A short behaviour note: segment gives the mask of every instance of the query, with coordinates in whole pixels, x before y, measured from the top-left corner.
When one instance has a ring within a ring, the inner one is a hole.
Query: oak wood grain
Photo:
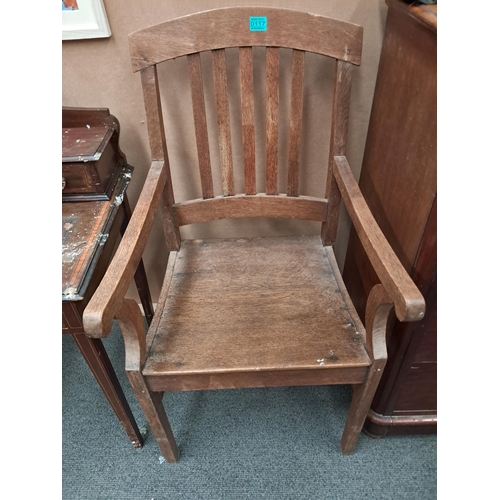
[[[167,265],[155,312],[154,316],[146,336],[146,351],[148,352],[155,336],[163,313],[163,306],[166,300],[169,290],[175,264],[178,253],[178,251],[172,251],[168,253]]]
[[[123,336],[125,345],[125,367],[126,371],[139,371],[142,367],[146,358],[146,333],[144,327],[142,314],[135,300],[129,299],[124,299],[118,309],[116,314],[116,318]]]
[[[333,175],[333,169],[334,157],[337,155],[345,155],[347,140],[350,96],[351,95],[352,65],[342,61],[337,61],[334,85],[334,91],[330,145],[326,190],[326,196],[329,204],[327,221],[322,224],[321,234],[324,245],[333,245],[335,241],[338,225],[340,210],[341,196]]]
[[[324,221],[326,217],[327,204],[326,200],[307,196],[293,197],[288,197],[284,195],[268,195],[260,194],[255,196],[247,195],[237,195],[233,197],[217,197],[206,200],[198,199],[179,203],[172,206],[176,221],[179,226],[212,220],[228,218],[257,217],[291,218],[305,220]]]
[[[299,178],[300,152],[302,125],[303,91],[304,69],[304,61],[305,55],[304,51],[297,50],[293,50],[292,55],[292,69],[290,117],[289,132],[289,142],[287,192],[287,196],[298,196],[299,190]]]
[[[158,76],[156,66],[152,66],[146,68],[141,71],[141,79],[146,117],[151,157],[152,161],[165,161],[167,154],[166,142],[160,95],[159,89]]]
[[[254,111],[253,76],[253,64],[252,47],[240,47],[239,52],[240,76],[241,102],[242,126],[242,136],[244,160],[245,194],[251,195],[256,194],[256,176],[255,153],[255,134]]]
[[[204,198],[213,198],[213,186],[209,146],[203,85],[201,64],[200,53],[187,55],[189,65],[192,100],[196,140],[203,199]]]
[[[365,327],[362,322],[357,312],[345,285],[335,255],[331,246],[325,246],[325,251],[333,273],[338,284],[339,290],[343,298],[351,319],[365,346],[366,349],[367,343]]]
[[[279,102],[279,48],[270,47],[266,49],[266,147],[266,194],[277,194],[278,190],[277,186],[278,172],[278,124]]]
[[[266,7],[228,7],[188,15],[137,31],[129,35],[129,42],[133,71],[137,71],[160,62],[192,53],[230,47],[251,46],[261,46],[282,47],[310,51],[350,62],[360,65],[363,28],[354,24],[314,14],[292,10]],[[250,16],[267,16],[267,30],[262,32],[249,31],[249,20]]]
[[[213,72],[217,115],[218,133],[220,157],[220,162],[224,195],[229,196],[234,195],[233,161],[232,154],[229,107],[227,87],[226,56],[225,49],[213,50]]]
[[[370,362],[339,288],[319,236],[305,236],[227,240],[185,240],[178,254],[161,319],[142,372],[144,376],[175,376],[217,373],[292,370],[332,370],[368,366]]]

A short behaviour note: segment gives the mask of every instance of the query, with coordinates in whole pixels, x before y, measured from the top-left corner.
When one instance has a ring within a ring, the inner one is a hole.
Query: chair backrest
[[[164,161],[167,167],[166,202],[173,213],[173,224],[178,226],[222,218],[247,217],[284,217],[322,222],[322,239],[325,244],[332,244],[337,230],[340,196],[332,173],[334,155],[345,155],[351,85],[352,65],[360,65],[362,40],[362,27],[353,24],[303,12],[281,9],[257,7],[232,7],[203,12],[175,19],[132,33],[129,38],[133,70],[141,73],[152,161]],[[175,204],[170,176],[156,64],[186,55],[188,62],[202,198]],[[305,51],[336,59],[336,69],[332,84],[334,91],[328,169],[325,198],[299,196],[299,168],[301,144]],[[226,66],[226,49],[239,47],[239,59],[244,181],[244,193],[235,193]],[[266,50],[265,93],[265,128],[266,132],[265,193],[257,193],[256,186],[253,59],[252,47],[260,47]],[[292,49],[290,110],[288,128],[288,151],[286,193],[278,194],[278,119],[279,97],[279,48]],[[214,195],[200,52],[211,51],[212,59],[223,197]]]

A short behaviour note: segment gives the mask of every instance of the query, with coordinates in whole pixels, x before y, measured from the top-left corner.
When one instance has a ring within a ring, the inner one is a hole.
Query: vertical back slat
[[[245,194],[249,195],[256,194],[256,177],[255,154],[255,137],[254,114],[253,81],[253,66],[252,47],[240,47],[239,52],[240,77],[241,99],[242,123],[242,136],[244,160]]]
[[[179,229],[173,218],[172,207],[175,202],[172,185],[170,169],[168,157],[158,82],[158,78],[156,66],[151,66],[141,70],[141,76],[149,140],[150,142],[151,155],[152,161],[164,161],[164,167],[166,174],[166,181],[163,193],[163,226],[168,250],[178,250],[180,247],[180,236]]]
[[[322,240],[324,245],[332,245],[335,240],[339,217],[339,213],[341,198],[339,190],[333,176],[333,166],[334,156],[339,155],[345,155],[346,150],[348,126],[350,96],[351,92],[352,64],[344,61],[337,60],[334,88],[334,95],[328,170],[326,192],[326,197],[328,200],[328,210],[327,219],[322,225],[321,234]]]
[[[218,132],[223,190],[224,196],[234,195],[234,188],[233,169],[229,111],[229,107],[227,87],[226,58],[225,49],[217,49],[212,51],[213,57],[213,69],[215,92],[217,114]]]
[[[275,47],[267,47],[266,50],[266,194],[277,194],[278,162],[278,123],[279,101],[279,48]]]
[[[209,198],[213,198],[213,186],[210,157],[208,136],[202,74],[200,53],[195,53],[187,56],[189,67],[195,130],[198,157],[202,191],[202,196],[204,199]]]
[[[141,70],[141,79],[145,108],[151,155],[151,161],[160,161],[166,159],[167,155],[166,148],[166,143],[163,119],[160,100],[157,71],[156,66],[151,66]]]
[[[304,69],[304,59],[305,55],[304,51],[298,50],[293,50],[292,57],[292,71],[291,94],[290,119],[289,140],[288,170],[287,191],[287,196],[298,196],[299,173],[300,157],[300,149],[302,125],[303,91]]]
[[[335,120],[333,152],[333,156],[341,155],[345,156],[346,152],[349,114],[349,109],[351,90],[351,85],[353,65],[348,62],[337,60],[336,86],[335,109]],[[333,157],[332,159],[332,173],[333,171]]]

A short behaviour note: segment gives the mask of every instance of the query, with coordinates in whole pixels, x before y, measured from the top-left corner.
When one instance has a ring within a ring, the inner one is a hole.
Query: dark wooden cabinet
[[[437,6],[409,5],[399,0],[387,0],[388,16],[359,185],[383,232],[426,299],[426,315],[422,322],[404,324],[393,319],[388,330],[388,363],[364,427],[366,434],[379,437],[389,434],[437,432],[437,356],[436,352],[437,284],[436,232],[437,198],[436,171],[436,58]],[[378,281],[355,232],[351,231],[344,269],[344,280],[359,313],[363,317],[369,291]]]

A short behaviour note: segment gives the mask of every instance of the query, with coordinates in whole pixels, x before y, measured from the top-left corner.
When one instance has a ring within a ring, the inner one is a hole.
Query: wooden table
[[[71,335],[136,449],[142,447],[143,440],[112,365],[101,340],[87,337],[83,329],[82,318],[85,307],[101,280],[112,257],[120,237],[124,232],[131,216],[131,210],[127,199],[126,192],[133,170],[115,143],[119,160],[117,164],[116,181],[108,200],[95,200],[67,201],[62,203],[62,333]],[[112,124],[118,133],[118,123],[107,110],[88,110],[68,109],[66,115],[63,109],[63,123],[71,119],[70,126],[78,123],[78,118],[83,116],[83,123],[87,122],[93,125]],[[147,323],[151,321],[153,310],[148,284],[142,259],[135,274],[135,281],[144,310]]]

